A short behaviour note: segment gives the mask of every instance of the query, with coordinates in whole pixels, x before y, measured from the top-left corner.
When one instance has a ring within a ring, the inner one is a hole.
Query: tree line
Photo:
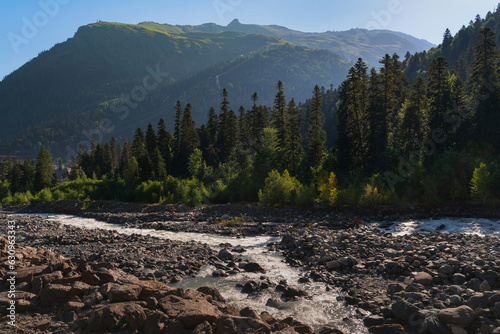
[[[210,202],[259,201],[264,204],[325,205],[357,204],[434,203],[467,201],[472,198],[482,202],[496,201],[500,196],[500,170],[499,166],[500,134],[497,130],[500,124],[500,60],[493,30],[489,27],[480,30],[466,80],[441,55],[434,59],[424,73],[410,80],[405,74],[398,55],[387,55],[381,60],[379,69],[371,68],[361,59],[349,70],[347,78],[337,89],[315,86],[311,98],[302,105],[286,98],[282,81],[277,82],[273,106],[261,106],[256,92],[251,97],[252,107],[248,110],[240,106],[237,113],[231,108],[227,90],[223,89],[219,108],[208,110],[208,121],[198,128],[193,120],[190,104],[176,103],[173,133],[166,130],[165,120],[161,118],[155,127],[150,123],[145,130],[137,128],[131,141],[126,140],[121,146],[114,138],[104,143],[93,143],[89,151],[80,150],[73,164],[69,182],[64,185],[54,185],[47,166],[51,154],[41,149],[35,168],[32,160],[26,160],[23,166],[4,162],[1,174],[3,197],[15,201],[51,199],[110,199],[161,202],[182,201],[192,203]]]

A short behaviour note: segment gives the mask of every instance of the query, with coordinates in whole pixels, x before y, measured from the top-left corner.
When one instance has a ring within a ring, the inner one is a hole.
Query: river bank
[[[239,237],[261,235],[276,236],[278,240],[268,245],[268,250],[282,252],[290,265],[304,270],[301,277],[289,286],[264,275],[265,279],[246,282],[241,288],[249,293],[266,293],[269,288],[281,300],[306,298],[303,287],[310,282],[322,282],[330,289],[343,289],[338,298],[340,302],[355,309],[352,317],[362,320],[371,333],[477,333],[497,334],[500,330],[500,243],[497,235],[478,236],[466,234],[451,234],[433,230],[426,234],[399,235],[382,231],[379,227],[386,227],[398,220],[404,221],[408,215],[421,215],[421,213],[395,213],[392,217],[387,210],[379,213],[385,217],[386,225],[373,223],[374,218],[347,212],[288,209],[266,209],[250,206],[214,206],[192,209],[180,206],[138,206],[105,203],[91,210],[84,210],[82,216],[97,218],[133,228],[161,231],[209,233]],[[39,241],[32,247],[41,247],[72,256],[87,256],[97,263],[107,258],[123,271],[140,278],[153,278],[166,283],[191,277],[205,264],[215,268],[221,280],[239,271],[244,271],[245,264],[237,257],[241,249],[230,247],[222,254],[201,243],[156,242],[137,234],[126,236],[108,231],[97,233],[66,225],[55,229],[53,223],[33,218],[30,234],[32,242]],[[244,223],[232,225],[222,223],[242,214],[246,218]],[[123,258],[109,251],[109,244],[116,244],[117,249],[125,249]],[[158,252],[163,246],[167,249],[169,261],[163,261]],[[445,209],[431,215],[436,218],[445,216]],[[53,211],[62,211],[61,207],[55,206]]]

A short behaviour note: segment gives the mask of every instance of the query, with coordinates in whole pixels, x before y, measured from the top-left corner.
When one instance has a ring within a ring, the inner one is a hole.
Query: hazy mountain
[[[248,34],[259,34],[281,38],[298,45],[320,49],[325,49],[351,60],[355,61],[360,57],[373,66],[378,66],[378,61],[386,54],[396,53],[403,57],[407,52],[413,53],[430,49],[435,45],[423,39],[419,39],[403,33],[386,30],[377,30],[355,29],[337,32],[333,31],[322,33],[308,33],[292,30],[285,27],[274,25],[265,25],[243,24],[236,19],[226,26],[222,26],[211,23],[196,26],[159,24],[151,22],[144,22],[139,25],[176,34],[188,34],[196,32],[217,33],[232,31]]]
[[[237,109],[240,105],[249,106],[251,94],[257,90],[263,104],[271,104],[275,93],[274,87],[280,78],[285,84],[287,95],[300,101],[310,96],[314,84],[337,85],[343,81],[351,62],[329,52],[294,46],[280,38],[261,35],[226,32],[219,33],[195,32],[177,35],[149,26],[99,22],[79,28],[75,36],[45,52],[5,78],[0,84],[0,114],[3,121],[0,125],[0,153],[17,155],[35,155],[40,145],[46,146],[57,156],[66,157],[67,145],[76,151],[80,142],[88,140],[89,134],[94,132],[99,140],[103,124],[110,120],[112,131],[106,135],[118,137],[130,136],[137,126],[144,126],[150,121],[155,123],[163,116],[170,127],[173,121],[173,107],[177,99],[192,103],[194,119],[198,124],[204,122],[209,106],[219,106],[222,87],[228,88],[232,108]],[[137,96],[128,102],[120,103],[120,97],[132,96]]]

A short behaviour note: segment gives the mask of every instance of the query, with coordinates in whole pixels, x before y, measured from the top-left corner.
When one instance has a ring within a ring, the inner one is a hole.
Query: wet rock
[[[256,311],[249,307],[246,307],[240,310],[240,315],[243,317],[250,317],[250,318],[262,320],[258,313]]]
[[[245,264],[243,269],[248,272],[258,272],[265,273],[265,270],[257,263],[252,262]]]
[[[294,287],[286,287],[283,291],[283,296],[286,298],[291,299],[295,297],[307,296],[305,292]]]
[[[364,322],[365,326],[369,328],[369,327],[378,326],[384,324],[385,320],[383,317],[375,315],[371,315],[373,316],[369,316],[363,319],[363,324]]]
[[[221,249],[219,252],[217,257],[221,260],[225,260],[232,261],[234,260],[234,256],[226,249]]]
[[[249,333],[259,330],[263,332],[270,332],[270,326],[266,323],[260,320],[250,318],[231,316],[222,316],[217,323],[217,334],[233,334],[244,333],[248,330],[253,330]]]
[[[346,334],[346,333],[340,330],[329,326],[325,326],[320,330],[319,334]]]
[[[221,269],[218,269],[212,272],[212,274],[213,277],[228,277],[229,275],[229,274],[225,272],[225,271]]]
[[[204,286],[199,288],[196,290],[206,295],[211,297],[213,301],[217,301],[222,303],[226,303],[226,299],[222,296],[218,290],[212,287]]]
[[[236,253],[243,253],[247,251],[241,246],[239,245],[237,246],[232,248],[231,250]]]
[[[257,282],[253,281],[250,281],[245,283],[241,291],[243,293],[252,293],[258,290],[258,286]]]
[[[369,333],[376,334],[399,334],[406,333],[404,328],[402,325],[398,324],[383,324],[385,325],[373,326],[368,329]]]

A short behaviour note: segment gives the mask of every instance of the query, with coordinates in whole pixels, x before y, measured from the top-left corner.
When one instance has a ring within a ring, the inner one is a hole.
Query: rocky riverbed
[[[324,282],[328,289],[342,289],[344,293],[339,296],[340,301],[356,309],[353,317],[362,318],[370,333],[447,333],[458,334],[475,333],[500,334],[500,239],[495,235],[484,236],[445,233],[438,231],[408,235],[396,235],[382,231],[371,221],[382,218],[391,221],[425,216],[420,212],[393,213],[385,210],[374,216],[344,212],[329,212],[325,210],[269,209],[241,205],[204,207],[191,210],[181,206],[141,206],[104,203],[90,211],[65,203],[64,207],[55,207],[53,212],[73,213],[136,228],[242,236],[267,234],[281,237],[281,241],[268,245],[269,250],[283,252],[289,264],[304,269],[303,274],[297,282],[280,282],[263,274],[262,278],[242,284],[242,292],[251,294],[269,290],[280,300],[308,298],[300,285],[313,281]],[[208,264],[215,267],[213,275],[222,279],[244,269],[247,264],[237,256],[242,249],[226,247],[217,252],[202,243],[162,240],[140,235],[124,235],[111,231],[89,231],[45,221],[35,217],[19,218],[26,223],[25,232],[19,233],[23,243],[41,251],[50,250],[71,258],[84,258],[94,267],[102,262],[111,262],[116,270],[120,270],[137,278],[167,283],[195,275],[201,267]],[[246,222],[232,226],[220,223],[243,214]],[[288,332],[309,333],[311,327],[291,324]],[[325,328],[321,333],[355,333],[332,328]],[[447,211],[443,209],[430,217],[444,217]],[[218,329],[218,323],[210,322],[214,334]],[[256,310],[255,315],[265,319],[267,315]],[[463,212],[463,216],[472,216],[473,212]],[[260,271],[258,264],[250,264]],[[495,209],[489,215],[495,217]],[[276,330],[270,327],[265,332]]]
[[[321,281],[342,288],[348,294],[344,299],[347,304],[353,305],[366,312],[365,323],[371,333],[400,333],[404,332],[446,334],[473,333],[500,334],[500,241],[498,237],[434,232],[401,236],[393,236],[367,224],[353,229],[333,231],[319,224],[308,229],[291,231],[283,237],[281,243],[272,246],[284,250],[289,264],[307,268],[306,279]]]
[[[4,318],[0,325],[0,332],[11,333],[55,333],[86,332],[199,334],[204,333],[314,333],[310,327],[291,318],[278,319],[265,312],[258,312],[248,307],[240,309],[228,303],[217,290],[211,287],[201,287],[195,290],[170,287],[161,281],[177,281],[188,275],[194,275],[202,265],[212,264],[217,265],[230,259],[222,253],[217,254],[206,245],[198,242],[183,242],[136,235],[123,235],[112,231],[80,229],[45,220],[38,216],[16,216],[16,275],[15,298],[16,303],[15,328],[9,324],[10,318]],[[0,291],[0,314],[9,315],[8,307],[11,299],[7,272],[8,240],[0,238],[0,277],[4,283]],[[244,263],[241,270],[261,271],[259,264]],[[322,333],[334,333],[333,329],[326,327]],[[10,218],[2,214],[0,219],[5,222]]]

